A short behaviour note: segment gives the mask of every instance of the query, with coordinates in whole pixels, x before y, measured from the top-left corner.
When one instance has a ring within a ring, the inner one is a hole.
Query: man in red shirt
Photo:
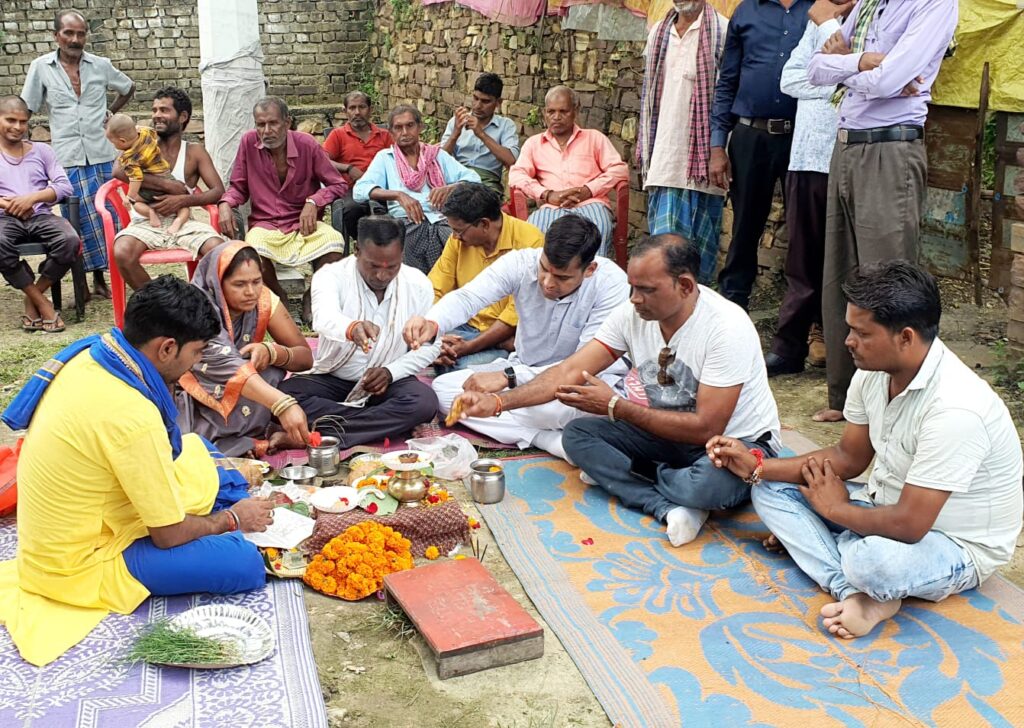
[[[369,96],[361,91],[353,91],[345,96],[344,103],[349,122],[331,131],[324,144],[324,149],[335,167],[348,182],[350,191],[354,184],[363,174],[378,151],[391,146],[392,138],[388,130],[375,125],[370,121],[372,102]],[[350,241],[357,239],[357,227],[359,219],[371,213],[372,202],[356,203],[350,193],[332,205],[332,226]]]

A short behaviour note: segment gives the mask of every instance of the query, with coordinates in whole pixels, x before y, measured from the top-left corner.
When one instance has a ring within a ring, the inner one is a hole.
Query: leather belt
[[[793,122],[788,119],[771,119],[761,118],[739,117],[738,123],[757,129],[766,131],[770,134],[775,135],[783,135],[792,133]]]
[[[838,141],[845,144],[869,144],[882,142],[903,141],[913,141],[924,137],[924,130],[922,126],[902,125],[859,130],[843,129],[838,130]]]

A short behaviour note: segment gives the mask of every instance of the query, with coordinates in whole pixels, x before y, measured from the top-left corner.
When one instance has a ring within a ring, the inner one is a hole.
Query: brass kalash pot
[[[420,451],[404,450],[384,454],[381,459],[385,467],[394,471],[388,483],[388,493],[406,507],[417,507],[426,495],[429,489],[430,481],[423,471],[431,467],[432,463],[429,454]]]

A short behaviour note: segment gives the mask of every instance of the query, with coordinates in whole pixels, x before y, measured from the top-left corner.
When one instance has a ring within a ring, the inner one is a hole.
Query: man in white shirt
[[[430,387],[414,376],[437,357],[440,347],[430,346],[411,351],[402,339],[402,328],[411,317],[424,315],[433,303],[433,289],[425,274],[403,263],[405,225],[388,216],[368,216],[359,220],[357,254],[338,262],[322,266],[312,277],[313,328],[321,335],[312,370],[308,373],[292,377],[281,384],[280,390],[296,398],[314,429],[340,438],[342,448],[395,436],[432,419],[437,411],[437,399]]]
[[[857,368],[846,398],[844,413],[847,422],[839,444],[799,457],[765,462],[762,468],[746,447],[729,437],[713,437],[706,447],[716,464],[753,483],[752,499],[758,514],[799,567],[837,600],[820,609],[826,629],[845,639],[867,635],[880,623],[895,615],[908,596],[935,601],[977,586],[1011,558],[1022,523],[1024,461],[1017,433],[1008,411],[994,391],[937,338],[941,305],[936,279],[915,264],[898,260],[863,267],[846,285],[848,335],[846,342]],[[843,483],[868,468],[875,460],[867,485]]]
[[[525,386],[497,394],[471,391],[460,395],[463,414],[468,417],[500,416],[503,412],[555,400],[598,417],[578,418],[564,428],[562,443],[570,460],[586,467],[584,481],[602,487],[628,507],[639,509],[667,525],[667,536],[674,547],[693,541],[711,510],[734,507],[749,498],[750,487],[738,477],[714,467],[703,448],[709,438],[722,433],[757,447],[771,457],[778,450],[780,425],[776,406],[770,390],[757,332],[744,310],[696,281],[701,262],[696,245],[673,233],[649,238],[635,246],[627,270],[632,293],[629,301],[620,305],[599,328],[593,340]],[[638,405],[618,396],[608,384],[595,377],[625,355],[635,364],[651,406]]]
[[[650,234],[677,233],[696,243],[702,260],[698,282],[708,284],[713,280],[719,247],[725,190],[710,184],[708,167],[710,154],[710,112],[728,21],[704,0],[676,0],[666,17],[651,29],[644,53],[646,66],[641,101],[641,117],[638,131],[636,153],[648,198],[648,222]]]
[[[513,250],[491,264],[466,285],[443,296],[424,317],[411,318],[405,329],[406,340],[413,348],[435,338],[437,334],[466,322],[478,309],[512,296],[519,316],[515,350],[509,357],[437,377],[432,384],[443,412],[448,414],[456,397],[464,391],[498,394],[526,384],[550,367],[564,360],[591,340],[610,313],[630,297],[625,273],[611,260],[597,257],[603,238],[597,226],[583,217],[567,216],[554,221],[546,234],[543,248]],[[501,418],[473,418],[462,420],[463,424],[500,442],[524,448],[534,445],[564,459],[567,457],[561,443],[562,428],[584,412],[556,401],[511,411]],[[615,365],[602,372],[602,380],[615,387],[627,371],[624,365]]]

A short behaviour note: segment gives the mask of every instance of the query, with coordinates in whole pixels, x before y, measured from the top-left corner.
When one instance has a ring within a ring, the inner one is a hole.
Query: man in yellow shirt
[[[203,346],[221,330],[214,308],[199,289],[171,276],[162,276],[133,295],[126,309],[124,329],[79,340],[55,356],[35,374],[1,416],[13,430],[28,429],[18,462],[18,550],[16,559],[0,564],[0,618],[25,660],[37,665],[46,665],[82,639],[111,611],[130,614],[149,596],[198,592],[231,593],[259,587],[265,580],[262,561],[255,547],[243,539],[240,532],[263,531],[272,520],[269,500],[248,498],[244,478],[216,461],[223,457],[197,435],[183,436],[175,423],[176,409],[168,387],[199,359]]]
[[[451,193],[442,208],[452,232],[439,258],[428,275],[434,287],[435,303],[448,293],[464,286],[508,251],[543,247],[544,235],[534,225],[502,212],[500,196],[485,185],[477,183],[460,183]],[[437,363],[438,374],[504,358],[513,349],[518,319],[512,297],[508,296],[483,308],[468,322],[445,334],[441,340],[442,348]]]

